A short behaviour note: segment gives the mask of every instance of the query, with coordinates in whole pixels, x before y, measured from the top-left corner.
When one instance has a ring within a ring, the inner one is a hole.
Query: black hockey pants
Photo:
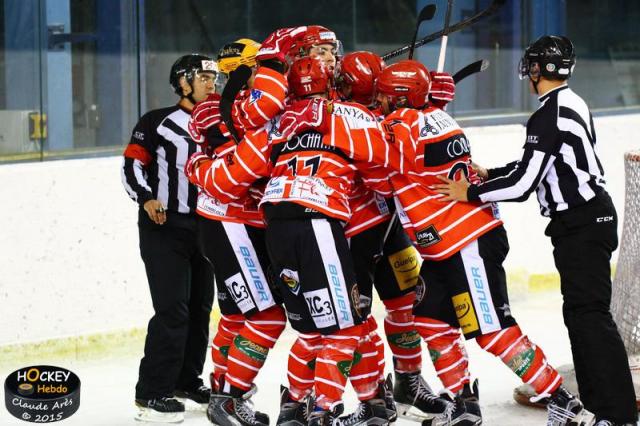
[[[139,215],[140,252],[145,265],[155,315],[149,321],[144,351],[139,370],[139,378],[136,388],[136,398],[147,399],[172,395],[175,389],[190,390],[202,384],[200,377],[202,373],[208,342],[209,322],[214,293],[213,269],[198,249],[196,215],[185,215],[169,212],[165,225],[155,225],[148,217],[142,208]]]
[[[610,311],[611,295],[610,258],[618,243],[617,234],[617,215],[609,195],[604,193],[591,200],[582,206],[554,215],[545,232],[551,237],[554,248],[554,259],[561,278],[561,290],[563,297],[563,315],[569,334],[580,397],[587,409],[596,414],[597,419],[602,418],[621,423],[634,422],[637,418],[636,401],[625,348]]]

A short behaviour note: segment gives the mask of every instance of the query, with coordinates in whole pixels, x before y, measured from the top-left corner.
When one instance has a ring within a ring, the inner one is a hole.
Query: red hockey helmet
[[[337,49],[339,48],[340,42],[338,41],[334,32],[323,26],[315,25],[311,25],[307,27],[306,34],[293,43],[289,52],[289,56],[294,59],[300,57],[308,56],[311,47],[323,44],[332,44],[336,50],[333,55],[338,55]]]
[[[387,66],[381,73],[376,82],[376,93],[387,95],[390,99],[390,103],[395,107],[401,107],[422,108],[428,101],[428,96],[431,84],[431,80],[429,71],[424,65],[417,61],[413,60],[403,60]]]
[[[330,76],[327,68],[319,58],[306,57],[297,60],[292,64],[289,71],[288,78],[290,93],[296,97],[300,98],[315,94],[328,93],[330,86]]]
[[[371,105],[375,99],[374,94],[374,83],[384,68],[385,64],[382,58],[374,53],[367,51],[357,51],[348,54],[343,57],[338,68],[337,83],[337,88],[341,97],[352,100],[367,106]]]

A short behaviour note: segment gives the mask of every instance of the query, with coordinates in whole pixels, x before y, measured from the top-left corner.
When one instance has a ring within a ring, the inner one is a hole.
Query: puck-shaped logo
[[[13,372],[6,378],[4,386],[6,409],[16,418],[35,423],[60,421],[71,416],[78,410],[80,403],[80,380],[76,374],[64,368],[54,366],[42,365],[25,367]]]

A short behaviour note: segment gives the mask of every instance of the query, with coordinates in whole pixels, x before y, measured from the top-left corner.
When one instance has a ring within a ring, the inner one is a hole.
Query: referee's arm
[[[525,201],[538,186],[555,160],[557,134],[551,126],[542,122],[541,116],[533,115],[527,126],[527,138],[523,150],[523,154],[520,160],[510,163],[503,167],[488,170],[489,179],[483,183],[470,185],[467,190],[467,200],[472,201],[492,202],[503,201]]]

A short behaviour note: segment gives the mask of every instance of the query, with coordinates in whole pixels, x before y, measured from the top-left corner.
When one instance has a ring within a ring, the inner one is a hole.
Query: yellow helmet
[[[261,46],[260,44],[250,39],[242,38],[223,46],[218,53],[217,61],[220,72],[228,74],[236,69],[241,65],[246,65],[250,67],[256,66],[256,55]]]

